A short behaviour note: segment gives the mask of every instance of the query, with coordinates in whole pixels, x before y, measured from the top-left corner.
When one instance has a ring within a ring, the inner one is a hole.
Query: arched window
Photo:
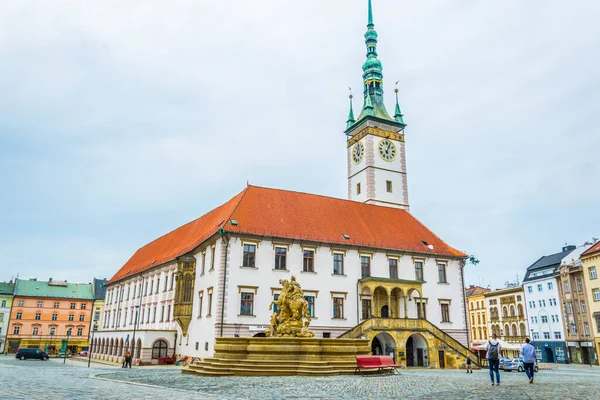
[[[168,347],[167,343],[163,340],[158,340],[153,344],[152,353],[152,359],[156,359],[160,358],[167,357],[167,353]]]
[[[521,336],[525,337],[527,335],[526,330],[525,324],[521,323],[520,326],[520,332]]]
[[[515,314],[515,308],[512,304],[510,308],[510,313],[511,317],[517,316]]]
[[[518,306],[518,315],[519,317],[523,317],[524,316],[524,312],[523,307],[520,303]]]
[[[508,310],[506,306],[504,306],[502,310],[503,314],[504,319],[505,318],[508,317]]]
[[[512,336],[518,336],[517,327],[514,323],[512,326]]]

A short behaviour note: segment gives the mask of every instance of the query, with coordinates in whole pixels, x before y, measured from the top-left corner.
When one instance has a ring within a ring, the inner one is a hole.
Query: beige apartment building
[[[598,269],[600,269],[600,241],[597,241],[594,245],[580,255],[583,282],[585,289],[585,297],[587,301],[591,327],[590,328],[593,340],[588,340],[593,343],[595,349],[596,363],[598,363],[597,357],[600,353],[600,279],[598,279]]]

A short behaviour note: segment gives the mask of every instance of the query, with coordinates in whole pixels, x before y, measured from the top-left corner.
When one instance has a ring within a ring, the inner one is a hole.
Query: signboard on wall
[[[254,326],[250,325],[252,326],[249,326],[249,331],[264,331],[268,329],[269,327],[268,325],[264,325]]]

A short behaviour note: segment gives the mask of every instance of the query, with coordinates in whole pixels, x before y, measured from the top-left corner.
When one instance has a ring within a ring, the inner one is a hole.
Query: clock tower
[[[377,57],[377,41],[378,35],[374,28],[371,0],[368,0],[368,29],[364,36],[367,49],[366,60],[363,65],[364,101],[360,115],[355,120],[352,105],[352,94],[350,98],[350,109],[346,126],[348,163],[348,193],[349,199],[366,203],[399,208],[409,210],[406,169],[404,123],[398,100],[398,90],[396,89],[396,104],[394,116],[389,115],[384,105],[382,63]]]

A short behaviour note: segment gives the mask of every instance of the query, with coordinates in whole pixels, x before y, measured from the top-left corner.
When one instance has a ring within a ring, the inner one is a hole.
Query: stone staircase
[[[396,318],[387,318],[373,317],[365,321],[342,334],[339,338],[362,338],[367,337],[371,338],[380,332],[394,332],[407,334],[418,333],[435,340],[439,344],[438,349],[442,347],[465,359],[469,358],[473,362],[473,367],[478,368],[478,357],[474,354],[465,346],[430,322],[424,319]]]
[[[353,374],[356,367],[356,361],[311,361],[277,360],[239,360],[212,358],[199,361],[182,370],[183,373],[200,375],[205,376],[314,376],[333,376],[347,374]]]

